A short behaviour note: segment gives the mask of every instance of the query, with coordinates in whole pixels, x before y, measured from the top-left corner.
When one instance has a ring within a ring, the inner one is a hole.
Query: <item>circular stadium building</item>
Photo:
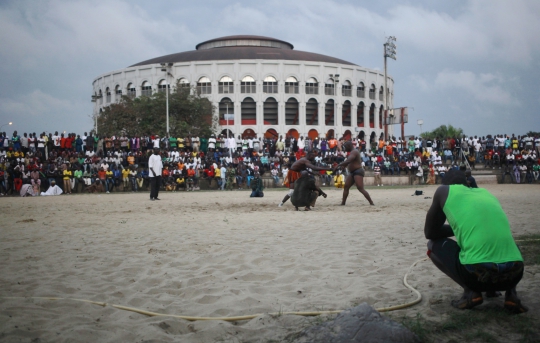
[[[136,97],[149,95],[153,92],[166,90],[167,83],[189,86],[206,96],[216,105],[220,132],[225,134],[227,127],[234,136],[298,136],[348,138],[356,136],[369,142],[376,139],[383,133],[383,113],[385,96],[388,91],[388,107],[392,109],[393,97],[393,79],[387,78],[388,89],[384,90],[384,74],[379,71],[362,67],[340,59],[320,54],[294,50],[293,44],[273,38],[259,36],[239,35],[213,39],[198,44],[194,50],[159,57],[138,63],[126,68],[101,75],[93,81],[94,116],[98,114],[103,107],[119,100],[122,95]]]

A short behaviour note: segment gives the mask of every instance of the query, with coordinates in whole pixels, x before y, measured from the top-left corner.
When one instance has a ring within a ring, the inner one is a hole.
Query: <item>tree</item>
[[[98,116],[97,120],[98,126],[98,131],[101,136],[109,136],[123,134],[130,136],[135,136],[155,134],[166,136],[166,92],[156,92],[149,96],[142,96],[134,99],[124,95],[119,102],[106,107]],[[213,114],[216,109],[208,98],[202,96],[194,89],[177,86],[169,95],[169,127],[171,136],[182,137],[189,135],[207,137],[217,130],[217,119]]]
[[[456,128],[451,125],[441,125],[441,126],[432,131],[425,132],[420,135],[424,138],[429,138],[433,139],[436,138],[445,139],[449,137],[462,137],[464,133],[462,128]]]

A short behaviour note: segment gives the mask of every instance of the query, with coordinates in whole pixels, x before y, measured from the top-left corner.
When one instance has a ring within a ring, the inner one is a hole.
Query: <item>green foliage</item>
[[[447,314],[446,318],[441,321],[435,321],[424,318],[421,314],[417,314],[414,318],[408,317],[397,318],[397,320],[418,336],[421,342],[493,342],[509,342],[511,337],[513,341],[528,342],[538,342],[540,332],[534,323],[538,320],[532,316],[520,315],[511,315],[505,312],[502,308],[493,307],[485,307],[479,309],[460,311],[454,310]]]
[[[462,137],[464,133],[463,129],[459,128],[456,128],[451,125],[442,125],[430,132],[425,132],[420,135],[424,138],[429,138],[433,139],[434,138],[445,139],[449,137]]]
[[[98,116],[98,131],[101,136],[109,136],[124,133],[129,136],[152,134],[158,134],[163,137],[166,133],[166,92],[156,92],[149,96],[142,96],[134,99],[125,96],[117,103],[104,108],[103,112]],[[217,127],[217,118],[213,115],[215,109],[210,100],[200,95],[193,89],[181,87],[177,84],[176,88],[169,93],[169,126],[171,135],[177,137],[184,137],[188,135],[195,135],[203,137],[207,137],[214,133]]]
[[[538,137],[540,136],[540,132],[529,131],[527,134],[529,137]]]

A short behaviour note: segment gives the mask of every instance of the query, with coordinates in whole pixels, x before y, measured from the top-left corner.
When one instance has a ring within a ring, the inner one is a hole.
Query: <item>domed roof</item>
[[[321,62],[354,65],[353,63],[325,55],[308,52],[294,50],[293,45],[287,42],[268,37],[247,35],[238,35],[236,36],[229,36],[213,39],[200,43],[196,46],[196,50],[177,53],[154,58],[129,66],[132,67],[152,64],[218,60],[249,60],[253,59],[276,60],[287,60],[302,61]]]

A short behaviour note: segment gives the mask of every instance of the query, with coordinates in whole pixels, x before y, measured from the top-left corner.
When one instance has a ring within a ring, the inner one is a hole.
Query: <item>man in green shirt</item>
[[[432,204],[426,216],[425,227],[425,236],[428,240],[428,255],[437,268],[450,277],[464,289],[463,297],[452,301],[452,305],[459,309],[470,309],[483,303],[482,292],[486,292],[486,296],[495,297],[500,295],[499,291],[506,291],[504,306],[510,313],[522,313],[528,310],[521,302],[517,295],[516,287],[523,275],[524,267],[522,256],[512,236],[508,219],[497,198],[482,188],[469,188],[464,171],[450,170],[443,179],[443,185],[438,188],[434,195]],[[455,235],[455,240],[447,238]]]

